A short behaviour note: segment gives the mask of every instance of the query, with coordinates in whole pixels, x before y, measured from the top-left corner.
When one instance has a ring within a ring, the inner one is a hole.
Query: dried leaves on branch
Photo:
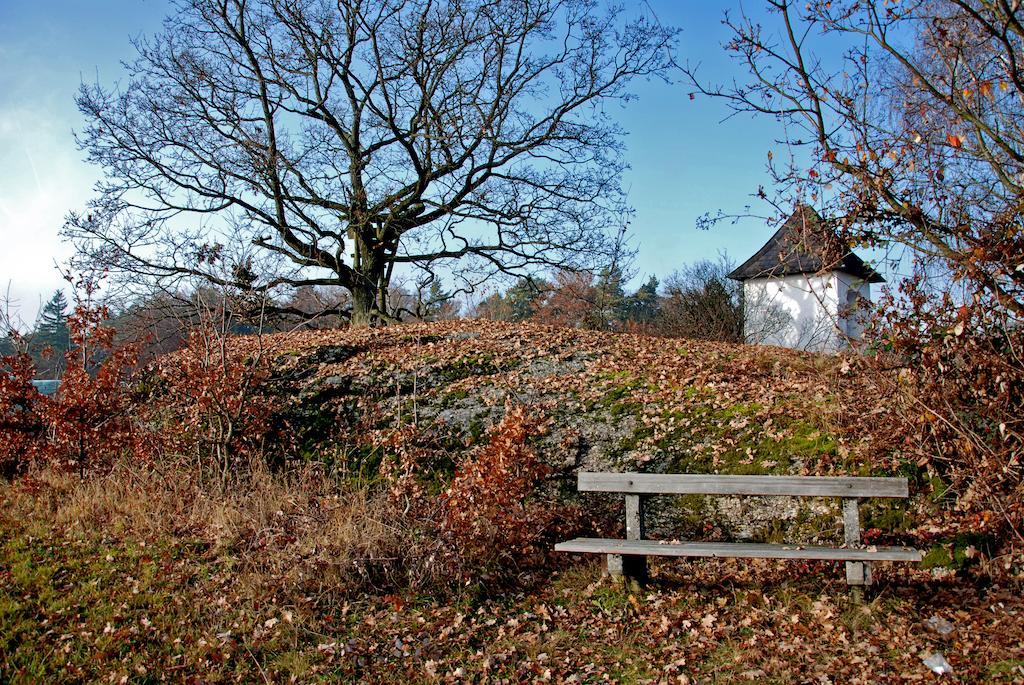
[[[3,418],[0,427],[0,454],[9,472],[22,470],[37,460],[59,468],[77,471],[82,476],[92,469],[104,470],[120,459],[143,459],[148,453],[144,441],[140,441],[140,407],[129,383],[136,357],[134,347],[114,344],[114,330],[105,323],[106,309],[78,305],[68,321],[72,346],[65,354],[61,391],[53,397],[44,397],[31,385],[35,371],[27,354],[0,358],[0,414]]]
[[[910,250],[892,253],[893,258],[907,257],[939,270],[939,289],[951,280],[966,291],[966,298],[982,297],[984,306],[1024,315],[1024,238],[1019,208],[1024,197],[1024,133],[1018,124],[1024,111],[1024,80],[1020,71],[1024,55],[1019,11],[1013,3],[966,0],[913,1],[880,6],[876,3],[770,0],[768,24],[762,26],[743,16],[726,18],[734,36],[726,46],[749,76],[726,88],[707,84],[694,69],[687,70],[693,84],[704,93],[722,99],[740,113],[776,116],[788,124],[778,145],[791,153],[788,159],[769,153],[769,165],[781,196],[813,201],[854,244]]]
[[[897,388],[902,420],[894,429],[918,462],[952,484],[949,493],[965,509],[1002,510],[999,519],[1019,542],[1024,483],[1024,405],[1019,389],[1024,378],[1024,135],[1020,123],[1024,110],[1024,35],[1018,3],[983,0],[919,0],[895,3],[769,0],[763,26],[744,15],[726,17],[732,36],[726,47],[746,74],[724,87],[706,83],[694,68],[686,71],[699,92],[723,100],[737,112],[776,118],[786,125],[767,161],[779,197],[786,206],[795,200],[814,203],[851,246],[875,247],[886,262],[894,288],[879,310],[871,357],[864,360],[880,388]]]

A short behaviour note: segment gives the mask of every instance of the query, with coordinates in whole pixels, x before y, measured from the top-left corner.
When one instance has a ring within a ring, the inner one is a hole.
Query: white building
[[[864,325],[864,301],[870,301],[870,284],[884,282],[883,278],[860,258],[848,250],[832,230],[826,227],[814,209],[801,204],[761,249],[728,276],[742,282],[744,299],[744,334],[747,342],[818,351],[834,352],[845,348],[862,337]]]

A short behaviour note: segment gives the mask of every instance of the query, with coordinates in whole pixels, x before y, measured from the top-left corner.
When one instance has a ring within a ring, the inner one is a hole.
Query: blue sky
[[[0,255],[0,293],[8,288],[26,320],[33,320],[38,304],[63,284],[54,264],[68,257],[69,250],[56,236],[66,213],[83,206],[98,175],[76,148],[71,133],[82,124],[72,99],[80,82],[97,80],[108,86],[124,76],[119,62],[133,58],[130,37],[155,32],[170,5],[164,0],[50,0],[1,0],[0,5]],[[722,121],[729,114],[721,103],[702,98],[690,100],[686,84],[667,85],[655,80],[634,85],[639,98],[620,113],[620,121],[629,134],[626,141],[631,168],[625,180],[636,213],[631,226],[638,254],[635,266],[637,281],[651,274],[663,277],[681,265],[725,251],[738,262],[748,257],[775,229],[754,218],[700,232],[696,227],[697,218],[708,211],[742,212],[759,185],[770,183],[763,163],[777,133],[774,122],[740,117]],[[739,3],[650,0],[650,7],[663,23],[681,27],[679,61],[701,62],[703,73],[713,80],[729,78],[734,68],[720,45],[729,35],[721,23],[723,12]],[[753,204],[764,215],[770,209]]]

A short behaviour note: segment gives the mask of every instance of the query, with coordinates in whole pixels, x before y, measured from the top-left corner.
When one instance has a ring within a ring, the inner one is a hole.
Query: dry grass
[[[279,475],[256,467],[224,487],[204,483],[193,470],[175,469],[162,473],[120,465],[107,475],[81,481],[74,475],[48,470],[37,472],[22,485],[8,489],[10,512],[24,520],[42,519],[71,532],[156,540],[187,540],[214,556],[230,556],[238,570],[284,580],[304,581],[314,577],[324,591],[386,588],[417,581],[411,575],[418,559],[415,526],[387,496],[365,484],[336,481],[323,476],[315,466]]]
[[[385,494],[363,484],[333,482],[311,468],[278,475],[257,470],[223,488],[206,485],[184,467],[168,479],[148,470],[120,466],[109,475],[86,480],[46,470],[16,484],[0,483],[0,682],[112,682],[153,679],[213,682],[432,682],[569,680],[639,682],[817,681],[827,676],[838,682],[900,682],[931,678],[921,659],[941,650],[964,682],[1022,682],[1024,663],[1019,580],[974,582],[951,575],[940,580],[917,568],[879,569],[880,587],[867,605],[851,608],[838,568],[826,573],[792,564],[751,564],[730,560],[654,565],[654,583],[638,596],[602,580],[594,565],[546,572],[538,586],[489,598],[476,594],[423,595],[408,590],[436,575],[429,532]],[[947,640],[928,629],[926,622],[936,614],[956,624],[956,634]]]

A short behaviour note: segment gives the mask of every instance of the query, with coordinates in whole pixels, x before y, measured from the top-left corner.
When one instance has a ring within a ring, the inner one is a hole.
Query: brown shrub
[[[17,355],[0,360],[0,471],[9,476],[22,472],[28,463],[39,461],[61,469],[77,471],[82,478],[88,471],[109,469],[116,459],[126,454],[136,458],[145,454],[145,441],[141,439],[142,427],[137,415],[137,402],[128,383],[135,363],[134,347],[114,345],[114,330],[104,324],[107,314],[104,308],[92,308],[80,305],[68,321],[72,345],[65,355],[65,370],[58,393],[52,397],[44,397],[31,385],[35,370],[28,355]]]
[[[109,317],[106,309],[79,305],[68,321],[72,345],[65,356],[65,370],[58,393],[44,405],[48,432],[45,459],[56,467],[78,471],[82,478],[89,469],[108,470],[118,458],[128,455],[134,459],[145,458],[147,442],[142,438],[143,429],[137,415],[138,405],[129,385],[136,359],[136,347],[129,345],[116,345],[114,341],[115,330],[103,323]]]
[[[949,295],[927,296],[912,287],[905,287],[905,299],[900,303],[890,302],[886,318],[880,322],[880,335],[886,352],[873,360],[876,378],[886,385],[894,397],[896,414],[903,420],[888,427],[899,450],[928,471],[942,491],[932,494],[950,505],[961,531],[990,536],[999,543],[1024,544],[1024,470],[1024,330],[998,315],[998,311],[978,306],[955,306]]]
[[[32,460],[38,457],[45,445],[46,420],[44,415],[46,400],[33,386],[34,368],[30,356],[25,353],[0,357],[0,476],[10,478],[23,471]]]
[[[236,349],[226,334],[208,322],[191,330],[186,348],[177,353],[158,359],[153,369],[160,384],[150,411],[151,421],[160,427],[164,438],[163,451],[195,456],[202,469],[213,473],[222,484],[243,467],[247,467],[262,454],[264,441],[270,430],[271,400],[262,393],[260,385],[269,377],[269,367],[260,350],[251,355]]]
[[[515,582],[520,573],[544,566],[555,538],[566,533],[577,517],[575,510],[558,501],[542,487],[552,470],[540,460],[530,441],[546,433],[547,426],[520,407],[507,407],[504,419],[489,432],[486,444],[468,453],[461,459],[454,477],[440,497],[437,523],[438,557],[446,573],[463,582]]]

